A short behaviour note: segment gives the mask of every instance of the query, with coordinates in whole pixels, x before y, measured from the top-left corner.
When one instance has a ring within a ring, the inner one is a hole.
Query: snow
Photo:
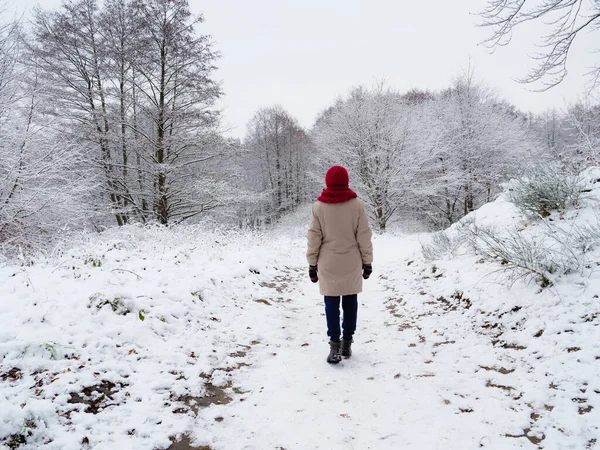
[[[359,298],[359,322],[352,357],[336,366],[324,362],[328,351],[323,303],[306,273],[304,230],[280,229],[270,235],[208,232],[190,226],[167,230],[130,226],[96,235],[83,235],[51,256],[0,266],[0,448],[39,449],[167,449],[176,440],[181,448],[226,449],[520,449],[592,449],[600,446],[600,275],[596,269],[555,277],[553,287],[544,289],[529,279],[506,284],[498,262],[484,260],[461,247],[447,257],[428,262],[420,251],[431,235],[376,236],[374,273]],[[502,197],[467,218],[503,230],[517,229],[535,235],[541,228]],[[566,213],[557,223],[593,222],[598,203],[597,172],[588,173],[591,192],[578,209]],[[587,258],[599,262],[600,252],[593,250]]]

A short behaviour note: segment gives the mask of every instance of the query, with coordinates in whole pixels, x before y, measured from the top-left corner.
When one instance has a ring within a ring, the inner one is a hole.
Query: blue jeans
[[[333,342],[339,342],[342,335],[340,328],[340,296],[325,296],[325,308],[327,323],[327,334]],[[351,340],[356,329],[358,305],[358,297],[356,293],[352,295],[346,295],[342,297],[343,320],[342,325],[344,340]]]

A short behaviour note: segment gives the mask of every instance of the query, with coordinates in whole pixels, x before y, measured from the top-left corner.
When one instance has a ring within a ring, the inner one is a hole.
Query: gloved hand
[[[366,281],[369,278],[372,273],[372,265],[370,264],[363,264],[363,277]]]
[[[313,283],[317,283],[318,282],[318,278],[317,271],[318,273],[318,268],[315,264],[315,266],[309,266],[309,276],[311,280]]]

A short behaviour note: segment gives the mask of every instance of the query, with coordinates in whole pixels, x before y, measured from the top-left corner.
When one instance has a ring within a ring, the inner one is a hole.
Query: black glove
[[[369,278],[372,273],[372,265],[370,264],[363,264],[363,277],[365,280]]]
[[[317,283],[318,281],[318,276],[317,274],[318,268],[315,264],[315,266],[309,266],[309,276],[310,278],[313,283]]]

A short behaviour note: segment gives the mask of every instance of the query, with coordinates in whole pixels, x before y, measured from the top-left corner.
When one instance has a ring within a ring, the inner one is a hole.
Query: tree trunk
[[[166,44],[163,39],[161,51],[161,68],[159,92],[159,113],[157,123],[157,141],[155,155],[156,162],[159,166],[159,172],[156,185],[158,190],[154,208],[154,213],[161,224],[167,225],[169,220],[168,192],[167,185],[167,178],[164,167],[165,161],[165,101],[166,79]]]
[[[144,188],[145,180],[142,168],[141,153],[138,136],[138,112],[137,110],[138,106],[136,80],[136,72],[133,68],[132,75],[133,84],[132,89],[133,125],[135,145],[137,170],[137,181],[141,199],[141,215],[143,222],[147,222],[150,213],[149,208],[148,201],[146,197],[146,193]]]

